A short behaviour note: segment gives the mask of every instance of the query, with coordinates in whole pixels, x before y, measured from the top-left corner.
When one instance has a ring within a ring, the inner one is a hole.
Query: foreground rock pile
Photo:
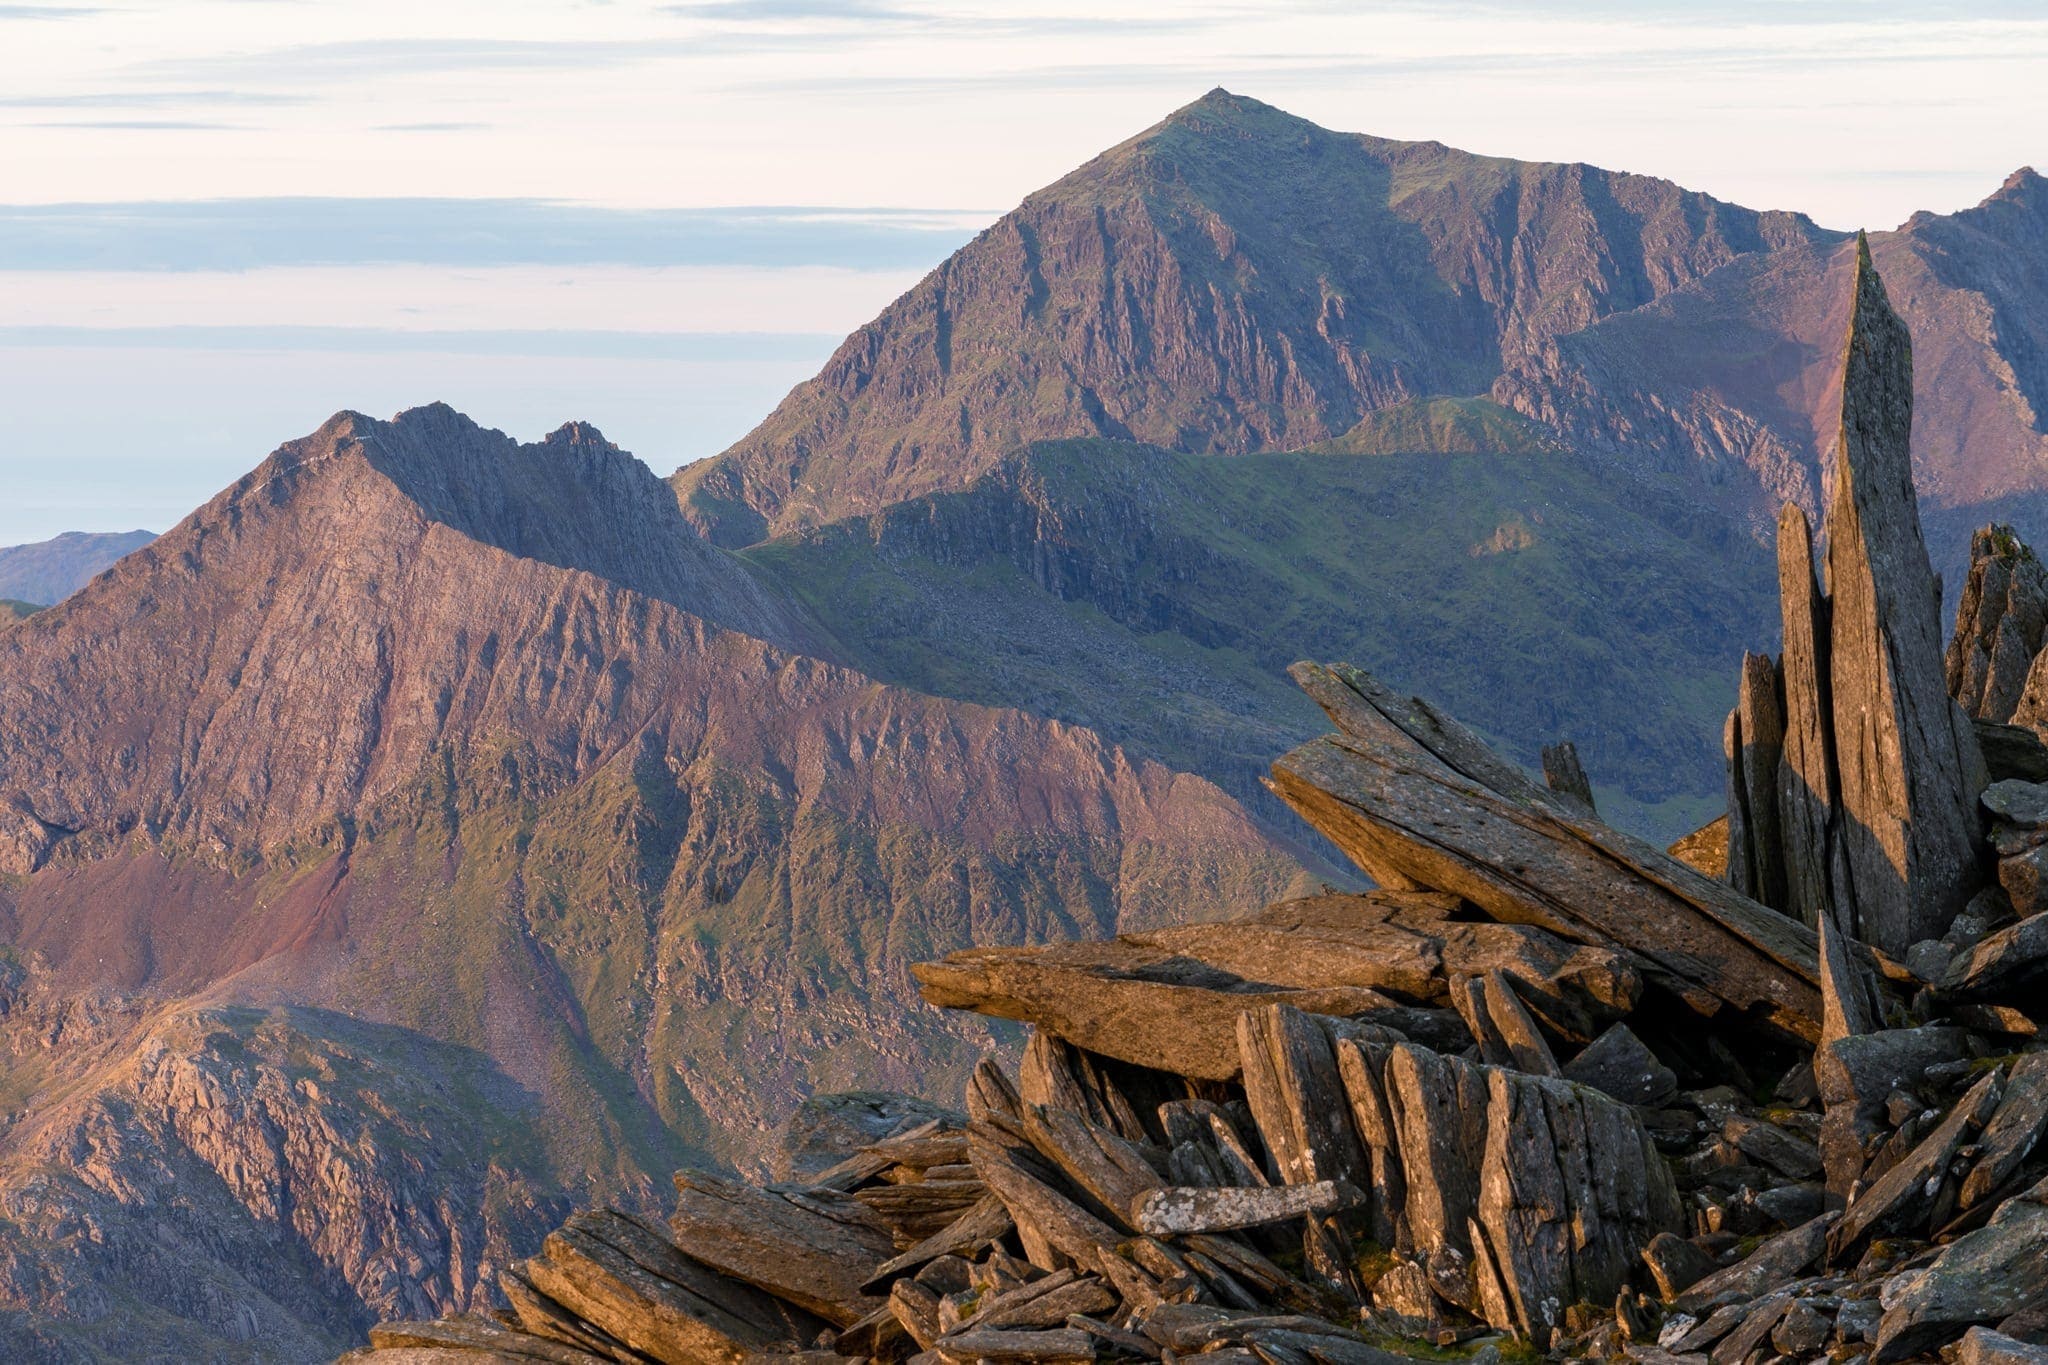
[[[1551,1357],[1745,1365],[1766,1359],[2048,1361],[2048,1057],[2035,1038],[2048,1001],[2048,749],[2027,723],[2048,592],[2031,554],[2003,530],[1983,534],[1947,660],[1909,479],[1910,349],[1865,253],[1860,262],[1845,367],[1842,455],[1822,583],[1803,515],[1780,522],[1785,652],[1747,658],[1729,735],[1729,817],[1665,853],[1605,826],[1570,746],[1547,749],[1541,786],[1444,714],[1351,668],[1299,665],[1294,674],[1337,728],[1274,765],[1273,790],[1371,875],[1379,891],[1289,900],[1242,920],[1055,947],[975,949],[917,969],[927,999],[1029,1025],[1016,1073],[984,1060],[960,1111],[910,1125],[804,1182],[757,1187],[687,1170],[665,1227],[607,1209],[576,1215],[499,1283],[509,1306],[493,1315],[379,1327],[363,1360],[1046,1362],[1136,1360],[1318,1365],[1548,1353]]]

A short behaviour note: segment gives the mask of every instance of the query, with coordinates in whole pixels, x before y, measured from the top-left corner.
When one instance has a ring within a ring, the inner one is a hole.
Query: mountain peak
[[[2048,181],[2031,166],[2022,166],[2006,177],[1999,187],[1974,205],[1948,214],[1925,210],[1914,213],[1900,230],[1942,239],[1959,229],[1988,233],[1999,239],[2014,239],[2027,243],[2025,250],[2036,250],[2044,229],[2048,229]]]
[[[1178,109],[1125,145],[1142,144],[1157,140],[1161,135],[1182,130],[1199,134],[1223,132],[1243,136],[1265,133],[1328,132],[1314,123],[1252,97],[1240,95],[1219,86]]]
[[[2009,175],[1999,189],[1984,201],[1986,205],[2003,202],[2017,203],[2030,208],[2038,208],[2048,203],[2048,178],[2044,178],[2031,166],[2022,166]]]
[[[1157,166],[1163,163],[1190,167],[1213,158],[1218,139],[1238,143],[1270,138],[1299,143],[1308,138],[1334,136],[1318,125],[1252,97],[1240,95],[1219,86],[1175,110],[1155,124],[1111,148],[1039,194],[1056,193],[1063,187],[1087,186],[1131,168],[1133,163]]]
[[[608,452],[616,452],[620,449],[612,442],[593,424],[580,421],[568,421],[543,438],[542,445],[551,448],[592,448]]]
[[[1184,116],[1197,114],[1246,116],[1275,115],[1292,118],[1282,110],[1251,97],[1239,95],[1221,86],[1216,86],[1170,115],[1168,121]]]
[[[484,426],[446,402],[438,401],[403,410],[390,419],[389,426],[401,430],[412,430],[424,434],[445,433],[472,436],[478,435],[510,440],[504,433]]]

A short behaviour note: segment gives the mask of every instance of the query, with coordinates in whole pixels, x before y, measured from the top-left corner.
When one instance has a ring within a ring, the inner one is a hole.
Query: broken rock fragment
[[[1677,1078],[1625,1024],[1614,1024],[1561,1068],[1565,1078],[1598,1090],[1623,1103],[1636,1106],[1655,1106],[1670,1098],[1678,1088]]]
[[[1332,1213],[1364,1203],[1364,1196],[1356,1189],[1331,1180],[1308,1184],[1262,1187],[1202,1188],[1168,1187],[1140,1196],[1132,1211],[1139,1230],[1155,1237],[1258,1227],[1311,1215]]]
[[[1700,1279],[1676,1299],[1675,1308],[1689,1314],[1710,1313],[1729,1306],[1751,1302],[1765,1293],[1791,1282],[1816,1263],[1827,1250],[1829,1235],[1841,1215],[1831,1212],[1764,1242],[1743,1261]]]
[[[849,1199],[826,1202],[816,1194],[801,1199],[755,1188],[704,1171],[684,1170],[674,1176],[679,1199],[669,1224],[676,1246],[705,1264],[839,1325],[849,1325],[884,1305],[861,1288],[873,1266],[893,1256],[897,1247],[886,1230],[859,1203]]]
[[[2009,1002],[2028,1006],[2038,1002],[2037,992],[2048,983],[2048,911],[2033,916],[1990,935],[1953,963],[1940,988],[1946,999],[1959,1002]]]

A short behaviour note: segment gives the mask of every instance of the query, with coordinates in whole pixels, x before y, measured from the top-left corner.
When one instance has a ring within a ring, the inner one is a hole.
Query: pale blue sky
[[[2019,164],[2048,162],[2048,3],[1630,0],[1405,4],[1237,0],[1167,6],[1122,0],[929,3],[925,0],[439,0],[55,0],[0,8],[0,167],[0,545],[71,529],[162,528],[267,453],[344,406],[380,412],[442,398],[524,438],[575,417],[594,421],[663,473],[740,435],[847,332],[1022,195],[1219,83],[1336,128],[1654,173],[1753,206],[1803,209],[1830,226],[1892,226],[1920,207],[1947,211],[1982,198]]]

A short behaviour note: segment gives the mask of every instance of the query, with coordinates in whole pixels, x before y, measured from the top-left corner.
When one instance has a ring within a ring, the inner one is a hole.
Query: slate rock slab
[[[1955,960],[1942,984],[1941,994],[1955,1002],[2005,1002],[2023,1006],[2039,1004],[2039,991],[2048,984],[2048,912],[2027,918],[1987,936],[1966,954]]]
[[[1673,1305],[1677,1311],[1695,1315],[1714,1312],[1728,1306],[1748,1303],[1796,1279],[1819,1260],[1827,1248],[1829,1235],[1841,1216],[1832,1210],[1806,1224],[1769,1239],[1739,1263],[1703,1278],[1678,1297]]]
[[[876,1266],[896,1254],[891,1234],[854,1201],[834,1206],[815,1201],[806,1206],[779,1192],[759,1189],[700,1170],[682,1170],[674,1176],[679,1201],[668,1225],[678,1247],[686,1254],[738,1280],[751,1284],[840,1326],[850,1325],[885,1305],[883,1300],[863,1292],[863,1283]]]
[[[2003,1205],[1986,1226],[1955,1241],[1903,1291],[1892,1297],[1881,1322],[1871,1365],[1892,1365],[1955,1340],[1973,1326],[1998,1322],[2039,1299],[2048,1283],[2048,1194],[2048,1186],[2039,1186]]]
[[[1956,1357],[1957,1365],[2048,1365],[2048,1347],[2023,1342],[1984,1327],[1973,1327],[1963,1338]]]
[[[546,1239],[541,1254],[524,1263],[525,1276],[538,1291],[607,1334],[655,1360],[678,1363],[740,1361],[773,1346],[809,1340],[823,1324],[677,1251],[657,1232],[620,1213],[598,1210],[578,1215]]]

